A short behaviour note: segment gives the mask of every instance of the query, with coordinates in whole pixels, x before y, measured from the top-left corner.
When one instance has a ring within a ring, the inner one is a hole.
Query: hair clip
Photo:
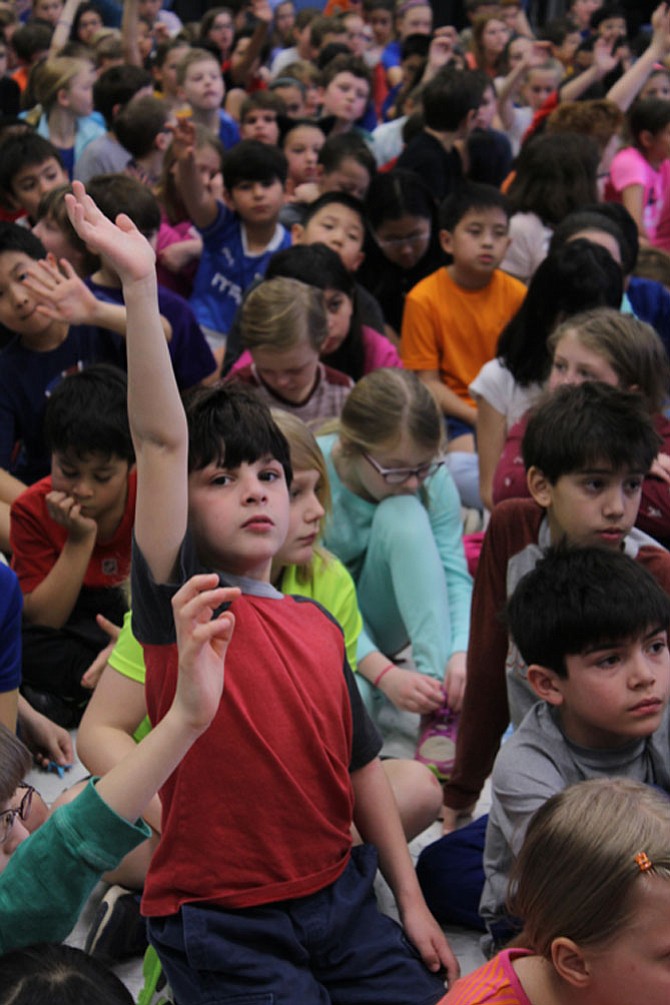
[[[646,872],[653,868],[653,864],[645,852],[641,852],[634,855],[634,860],[641,872]]]

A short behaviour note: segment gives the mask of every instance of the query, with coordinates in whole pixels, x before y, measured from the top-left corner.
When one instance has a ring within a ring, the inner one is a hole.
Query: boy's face
[[[296,224],[293,229],[293,243],[306,244],[322,242],[338,253],[344,265],[351,273],[359,267],[363,259],[364,226],[359,214],[343,204],[332,203],[319,209],[304,227]]]
[[[240,135],[243,140],[254,140],[271,145],[276,145],[279,138],[279,127],[277,121],[277,114],[275,110],[257,108],[248,112],[240,126]]]
[[[337,167],[322,176],[322,182],[321,186],[322,192],[338,191],[347,193],[361,200],[365,199],[370,183],[370,174],[366,167],[358,162],[353,156],[347,156],[342,159]]]
[[[284,102],[287,116],[291,118],[302,118],[305,114],[305,100],[302,92],[299,87],[290,85],[274,88],[273,93],[277,94]]]
[[[63,0],[34,0],[32,14],[33,18],[47,21],[54,25],[56,24],[63,10],[64,5]]]
[[[276,221],[284,201],[284,186],[277,178],[267,181],[243,181],[234,186],[231,192],[226,189],[226,196],[231,208],[237,212],[244,223],[250,225],[268,225]]]
[[[45,334],[53,323],[36,309],[39,301],[26,287],[23,282],[27,277],[29,268],[35,264],[35,260],[22,252],[8,251],[0,253],[0,322],[13,332],[22,336],[33,337]]]
[[[254,347],[251,352],[258,375],[273,392],[292,405],[301,405],[308,399],[314,388],[317,378],[317,369],[319,358],[318,352],[308,341],[301,341],[292,348],[279,351],[265,347]]]
[[[318,155],[325,142],[325,137],[322,131],[317,126],[301,125],[290,132],[285,141],[283,150],[288,163],[289,176],[295,185],[310,181],[314,181],[318,173]]]
[[[625,18],[621,17],[610,17],[603,20],[598,27],[598,35],[604,38],[609,42],[613,43],[618,37],[627,35],[627,27]]]
[[[620,746],[634,739],[650,736],[660,725],[670,693],[670,657],[668,651],[667,629],[654,625],[641,638],[599,643],[585,652],[566,657],[567,679],[551,674],[555,692],[552,702],[558,706],[562,729],[571,741],[587,748],[611,748]]]
[[[616,471],[604,460],[588,469],[563,475],[552,485],[538,468],[531,467],[527,474],[529,490],[536,502],[546,510],[552,545],[564,539],[572,546],[602,546],[619,549],[634,525],[639,508],[644,471]]]
[[[52,452],[51,475],[53,490],[72,498],[79,507],[83,517],[94,520],[105,530],[118,525],[124,513],[127,497],[128,477],[130,465],[126,460],[114,455],[109,456],[96,452],[81,458],[72,450]]]
[[[466,287],[478,288],[487,284],[492,274],[502,261],[510,243],[508,218],[504,211],[496,206],[487,208],[473,208],[465,214],[451,232],[444,230],[440,230],[440,242],[443,250],[452,255],[454,260],[449,272],[456,283]]]
[[[30,165],[20,168],[12,178],[10,195],[18,208],[23,208],[33,221],[36,217],[40,200],[44,195],[60,185],[67,184],[69,180],[67,173],[54,156],[48,158],[40,164]]]
[[[356,76],[348,71],[338,73],[323,91],[323,114],[335,116],[339,120],[350,123],[356,122],[364,113],[370,90],[368,82],[363,78]]]
[[[228,469],[213,463],[202,469],[191,472],[189,476],[189,520],[201,557],[215,568],[265,581],[269,580],[272,559],[285,540],[289,521],[289,495],[282,466],[275,458],[268,457],[250,463],[244,462],[238,468]]]
[[[223,79],[218,65],[214,59],[205,59],[189,66],[183,83],[180,89],[180,94],[196,111],[209,111],[220,108],[224,95],[224,88]]]

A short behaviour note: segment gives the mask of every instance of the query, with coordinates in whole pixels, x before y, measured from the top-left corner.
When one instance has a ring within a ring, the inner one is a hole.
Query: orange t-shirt
[[[501,332],[520,307],[527,291],[524,284],[499,270],[494,271],[488,284],[479,290],[471,290],[460,287],[453,281],[446,268],[442,267],[417,284],[407,296],[403,316],[401,343],[401,357],[405,368],[412,370],[437,370],[443,383],[469,405],[474,405],[467,388],[484,364],[495,357],[498,339]]]

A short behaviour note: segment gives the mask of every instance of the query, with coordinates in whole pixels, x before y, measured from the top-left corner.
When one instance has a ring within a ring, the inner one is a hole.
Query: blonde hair
[[[297,280],[283,277],[262,281],[246,298],[242,306],[240,327],[242,343],[246,349],[265,348],[275,351],[284,351],[306,341],[318,352],[328,335],[328,322],[322,291]]]
[[[43,112],[48,113],[57,102],[59,91],[67,89],[75,77],[91,66],[90,62],[85,59],[64,56],[45,60],[34,68],[32,81],[33,93]]]
[[[346,400],[337,427],[343,454],[371,453],[383,445],[398,440],[405,430],[415,443],[437,453],[442,445],[443,427],[439,409],[431,393],[414,373],[399,369],[379,369],[364,376],[353,388]]]
[[[547,341],[548,352],[553,355],[560,340],[568,333],[573,333],[581,345],[606,359],[616,374],[622,390],[635,389],[643,396],[649,412],[653,415],[661,411],[667,399],[670,382],[670,365],[666,351],[660,338],[652,326],[634,317],[609,308],[599,308],[574,315],[557,327]]]
[[[633,895],[638,885],[657,875],[670,881],[670,800],[643,783],[613,778],[586,781],[570,787],[549,799],[533,816],[521,851],[512,872],[512,886],[517,886],[509,900],[510,911],[524,922],[523,934],[514,942],[549,960],[553,941],[560,936],[569,938],[581,946],[605,944],[630,923],[634,913]],[[643,852],[652,865],[644,872],[635,860]]]
[[[272,418],[288,442],[293,473],[314,470],[318,471],[319,477],[315,493],[319,502],[327,514],[331,512],[332,505],[329,479],[325,459],[313,433],[303,421],[292,413],[279,409],[271,409]],[[313,569],[313,560],[297,567],[297,581],[303,583],[310,579]],[[313,550],[313,554],[318,554],[326,564],[332,558],[331,554],[317,544]]]

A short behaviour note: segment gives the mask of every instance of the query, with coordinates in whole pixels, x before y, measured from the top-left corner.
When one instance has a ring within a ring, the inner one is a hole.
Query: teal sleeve
[[[57,809],[40,828],[16,848],[0,878],[0,953],[43,941],[62,942],[74,927],[87,899],[104,872],[115,867],[126,854],[151,835],[151,830],[142,820],[134,824],[118,816],[97,793],[93,780],[72,802]]]
[[[470,612],[473,583],[468,571],[463,545],[461,510],[460,500],[453,480],[445,468],[441,468],[431,479],[428,488],[429,503],[428,508],[430,522],[446,578],[451,631],[450,656],[455,652],[467,651],[469,638]]]

